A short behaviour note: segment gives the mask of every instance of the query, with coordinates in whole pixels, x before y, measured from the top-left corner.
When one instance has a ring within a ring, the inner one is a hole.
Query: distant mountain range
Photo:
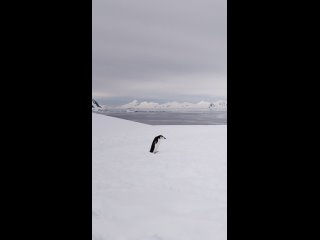
[[[139,110],[156,109],[160,110],[173,109],[178,109],[183,110],[181,109],[189,110],[187,109],[202,110],[226,110],[227,108],[227,102],[222,100],[221,100],[214,102],[201,101],[197,103],[181,102],[170,102],[161,104],[154,102],[150,102],[142,101],[144,102],[139,102],[135,100],[127,104],[125,104],[119,107],[119,108],[124,109]]]
[[[161,104],[154,102],[149,102],[145,101],[139,102],[138,100],[134,100],[131,102],[120,106],[112,107],[104,105],[100,105],[96,100],[92,99],[92,111],[125,111],[129,112],[140,111],[193,111],[206,111],[210,110],[221,111],[227,111],[227,101],[221,100],[214,102],[201,101],[197,103],[181,102],[170,102]]]

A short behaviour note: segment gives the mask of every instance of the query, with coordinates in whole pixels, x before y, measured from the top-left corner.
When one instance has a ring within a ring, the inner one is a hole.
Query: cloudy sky
[[[213,101],[219,99],[226,99],[227,95],[227,0],[93,0],[92,50],[93,54],[93,87],[92,96],[104,104],[116,104],[125,103],[134,99],[160,102],[171,101],[186,101],[195,102],[203,100]]]

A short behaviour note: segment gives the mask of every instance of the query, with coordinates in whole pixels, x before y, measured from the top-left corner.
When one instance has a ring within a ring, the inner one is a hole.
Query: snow
[[[92,197],[93,205],[92,213],[93,233],[92,238],[97,240],[227,240],[227,125],[208,125],[204,126],[194,125],[167,125],[153,126],[93,113],[92,117],[93,145],[92,155],[93,159]],[[157,154],[149,153],[153,138],[158,135],[162,135],[168,139],[162,141]]]
[[[139,104],[140,103],[136,100],[133,100],[133,101],[127,104],[122,105],[121,108],[133,108],[138,106]]]
[[[118,107],[120,109],[126,109],[147,110],[177,110],[181,109],[186,110],[190,110],[190,109],[194,110],[198,109],[199,110],[226,110],[227,106],[227,102],[223,100],[219,100],[215,102],[211,103],[206,101],[201,101],[197,103],[179,102],[169,102],[161,104],[154,102],[150,102],[144,101],[139,103],[139,101],[135,100],[131,102]]]
[[[96,100],[92,99],[92,111],[101,111],[102,109],[102,108]]]
[[[101,105],[94,99],[92,99],[92,111],[96,112],[107,111],[108,109],[109,108],[105,105]]]

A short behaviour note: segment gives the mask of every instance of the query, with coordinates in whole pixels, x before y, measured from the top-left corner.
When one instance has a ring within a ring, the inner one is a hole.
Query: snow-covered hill
[[[102,108],[98,103],[96,100],[92,99],[92,108],[93,110],[98,109],[102,109]]]
[[[92,99],[92,111],[103,111],[107,110],[107,107],[103,105],[101,105],[94,99]]]
[[[209,109],[213,109],[212,110],[216,109],[220,110],[221,109],[227,109],[227,102],[222,100],[219,100],[219,101],[212,103],[209,105]]]
[[[93,113],[92,118],[92,170],[92,208],[93,239],[98,240],[193,240],[227,240],[227,126],[186,126],[188,125],[152,126]],[[162,142],[156,155],[149,152],[153,138],[161,134],[168,138]]]
[[[227,102],[222,100],[216,101],[218,102],[213,102],[213,103],[205,101],[201,101],[197,103],[179,102],[170,102],[162,104],[161,104],[154,102],[150,102],[144,101],[139,103],[137,100],[135,100],[118,108],[122,109],[141,110],[226,110],[227,108]]]

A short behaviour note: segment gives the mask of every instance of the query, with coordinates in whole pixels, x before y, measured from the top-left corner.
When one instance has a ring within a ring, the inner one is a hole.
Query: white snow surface
[[[92,120],[93,141],[92,146],[93,171],[92,175],[92,200],[93,204],[92,215],[93,233],[92,240],[227,240],[227,125],[207,125],[203,126],[195,125],[167,125],[153,126],[93,113]],[[164,135],[167,139],[162,141],[157,154],[149,153],[153,138],[158,135]]]

